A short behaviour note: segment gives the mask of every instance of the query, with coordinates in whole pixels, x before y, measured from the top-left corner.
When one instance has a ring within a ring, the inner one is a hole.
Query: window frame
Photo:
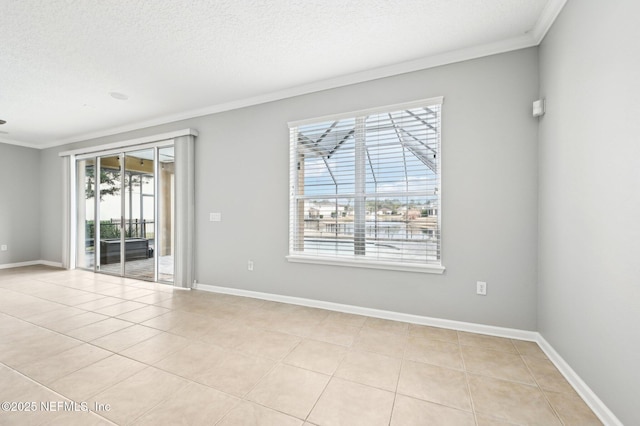
[[[404,103],[389,105],[373,108],[289,122],[290,141],[289,224],[289,253],[286,257],[288,262],[379,269],[439,274],[444,273],[445,269],[442,263],[442,207],[441,203],[442,195],[441,147],[442,133],[442,123],[440,115],[440,127],[437,133],[438,154],[436,158],[437,168],[437,228],[439,232],[438,245],[440,255],[438,263],[390,261],[373,259],[365,256],[360,257],[354,253],[353,256],[324,256],[316,254],[304,254],[295,250],[295,242],[301,232],[304,239],[304,222],[301,226],[297,204],[301,200],[312,198],[297,193],[299,176],[297,152],[298,144],[297,132],[299,127],[316,124],[328,121],[335,121],[347,119],[364,122],[369,115],[394,112],[443,104],[444,97],[436,97]],[[354,161],[355,172],[354,179],[354,186],[358,186],[360,180],[360,186],[354,194],[348,194],[336,195],[336,200],[343,198],[351,198],[350,195],[366,198],[368,194],[362,185],[365,184],[362,175],[359,180],[357,176],[359,169],[367,166],[359,165],[357,157]],[[383,196],[388,194],[377,192],[376,194]],[[358,239],[354,236],[354,248]],[[354,227],[354,233],[359,232]],[[405,190],[405,195],[410,193]]]

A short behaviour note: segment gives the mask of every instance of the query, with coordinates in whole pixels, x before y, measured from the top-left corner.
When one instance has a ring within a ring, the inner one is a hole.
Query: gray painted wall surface
[[[58,156],[59,149],[41,150],[40,166],[41,170],[40,183],[41,189],[41,204],[42,212],[40,219],[42,234],[40,250],[42,258],[49,261],[60,263],[62,260],[62,232],[63,198],[63,179],[62,177],[63,165],[62,159]]]
[[[539,331],[625,425],[640,425],[640,412],[637,401],[640,390],[638,359],[640,352],[640,244],[640,142],[640,50],[638,46],[640,5],[633,0],[608,2],[591,1],[569,1],[540,48],[541,94],[547,101],[547,114],[541,119],[539,161]]]
[[[54,157],[57,152],[82,146],[128,139],[188,127],[196,128],[200,133],[196,143],[196,279],[201,283],[328,301],[440,318],[531,330],[536,330],[537,180],[537,121],[531,117],[531,103],[538,96],[538,67],[537,48],[532,48],[354,85],[52,149],[43,152],[43,164],[50,173],[60,173],[59,159]],[[442,259],[447,269],[444,275],[437,275],[288,263],[288,194],[289,146],[287,121],[303,119],[425,98],[444,95],[443,122]],[[46,227],[42,250],[47,260],[59,261],[60,233]],[[59,176],[43,180],[43,193],[59,191]],[[488,281],[488,296],[475,295],[476,280]],[[222,212],[222,223],[208,222],[209,212]],[[247,272],[247,259],[254,260],[255,271]]]
[[[40,219],[41,215],[40,206],[40,154],[39,150],[0,143],[0,245],[7,245],[8,251],[0,251],[0,265],[39,260],[40,256]]]

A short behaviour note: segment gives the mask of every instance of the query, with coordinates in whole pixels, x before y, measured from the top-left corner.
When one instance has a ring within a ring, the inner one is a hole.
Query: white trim
[[[266,94],[214,105],[207,107],[164,116],[153,119],[99,131],[82,134],[37,145],[31,143],[5,139],[6,143],[44,149],[58,146],[141,129],[242,108],[332,89],[417,71],[503,53],[535,46],[539,44],[532,32],[541,33],[546,26],[550,27],[553,22],[549,18],[539,19],[536,29],[527,34],[509,39],[461,49],[434,55],[415,60],[359,72],[303,85]],[[565,0],[551,0],[552,4],[560,1],[564,5]],[[554,10],[549,5],[548,9]],[[554,15],[549,11],[550,16]]]
[[[529,341],[538,343],[549,359],[554,364],[580,396],[604,425],[617,426],[623,426],[623,424],[546,340],[539,332],[478,324],[389,311],[330,302],[233,288],[198,283],[194,283],[194,289],[210,292],[240,296],[323,309],[353,314],[430,326],[513,339]]]
[[[289,255],[285,257],[289,262],[296,263],[301,263],[325,265],[339,266],[363,268],[377,269],[424,273],[443,274],[445,270],[445,266],[439,265],[417,264],[394,262],[386,262],[370,260],[349,259],[345,259],[329,257],[314,256],[296,255]]]
[[[124,152],[133,152],[139,150],[152,149],[158,147],[166,147],[173,146],[175,139],[163,139],[156,142],[152,142],[141,144],[129,145],[122,147],[105,150],[100,149],[100,150],[87,153],[79,155],[75,155],[76,160],[82,160],[90,158],[94,158],[98,156],[118,155]],[[102,146],[97,146],[94,148],[99,148]]]
[[[36,149],[42,149],[46,148],[44,146],[31,143],[24,142],[6,138],[1,138],[0,136],[0,143],[3,143],[22,147]]]
[[[455,330],[530,341],[536,341],[538,336],[537,332],[500,327],[449,320],[396,312],[317,300],[247,290],[197,283],[193,287],[198,290],[260,299],[329,310],[373,317]]]
[[[565,378],[579,395],[591,409],[604,425],[617,426],[623,426],[623,424],[615,415],[570,366],[555,350],[540,333],[538,333],[537,342],[546,355],[562,374]]]
[[[33,261],[29,261],[21,262],[6,264],[0,264],[0,269],[6,269],[22,267],[38,265],[42,265],[54,267],[62,268],[62,263],[58,262],[54,262],[43,260],[37,260]]]
[[[564,7],[567,0],[549,0],[546,4],[537,21],[531,33],[535,41],[536,45],[540,44]]]
[[[371,108],[354,111],[328,115],[319,117],[288,122],[288,127],[297,127],[309,124],[313,124],[326,121],[332,121],[370,115],[378,113],[385,113],[402,110],[443,104],[444,96],[439,96],[430,98],[402,103],[375,107]]]
[[[41,260],[40,259],[39,264],[46,266],[54,267],[63,268],[63,264],[60,262],[55,262],[43,260]]]
[[[72,150],[61,152],[57,155],[62,156],[79,155],[103,152],[104,151],[122,148],[128,148],[133,146],[159,142],[174,139],[183,136],[198,136],[197,130],[191,128],[187,128],[170,132],[148,136],[122,141]]]

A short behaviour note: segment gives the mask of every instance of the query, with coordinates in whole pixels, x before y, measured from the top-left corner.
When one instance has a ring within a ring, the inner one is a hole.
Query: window
[[[289,261],[333,264],[442,273],[440,254],[440,133],[442,97],[354,113],[290,123],[290,252],[288,257]]]

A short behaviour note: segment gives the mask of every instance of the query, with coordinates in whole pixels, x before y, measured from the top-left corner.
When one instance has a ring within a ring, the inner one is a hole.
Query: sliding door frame
[[[177,131],[125,141],[101,145],[69,151],[60,152],[59,156],[63,158],[63,178],[64,182],[63,201],[63,268],[68,269],[75,269],[79,266],[76,263],[78,246],[77,241],[78,230],[77,217],[78,200],[77,193],[77,160],[101,157],[112,154],[120,155],[132,151],[154,148],[154,185],[155,197],[154,204],[155,238],[154,250],[158,249],[157,244],[159,228],[158,220],[159,160],[159,148],[173,146],[175,151],[175,164],[176,200],[174,210],[175,226],[172,230],[175,243],[174,262],[174,287],[191,288],[193,284],[194,270],[193,258],[195,229],[195,175],[194,171],[195,155],[195,138],[199,133],[194,129],[184,129]],[[154,281],[158,282],[158,253],[154,253]],[[124,267],[124,246],[121,242],[121,273]],[[98,245],[99,226],[95,226],[94,242]],[[96,186],[96,203],[98,203],[99,186]],[[121,188],[124,184],[124,175],[121,176]],[[121,165],[121,173],[125,166],[123,161]],[[99,256],[98,248],[93,256]],[[121,207],[124,216],[124,202]],[[96,161],[96,169],[100,162]],[[94,270],[98,263],[94,262]],[[95,208],[96,216],[99,211]]]

